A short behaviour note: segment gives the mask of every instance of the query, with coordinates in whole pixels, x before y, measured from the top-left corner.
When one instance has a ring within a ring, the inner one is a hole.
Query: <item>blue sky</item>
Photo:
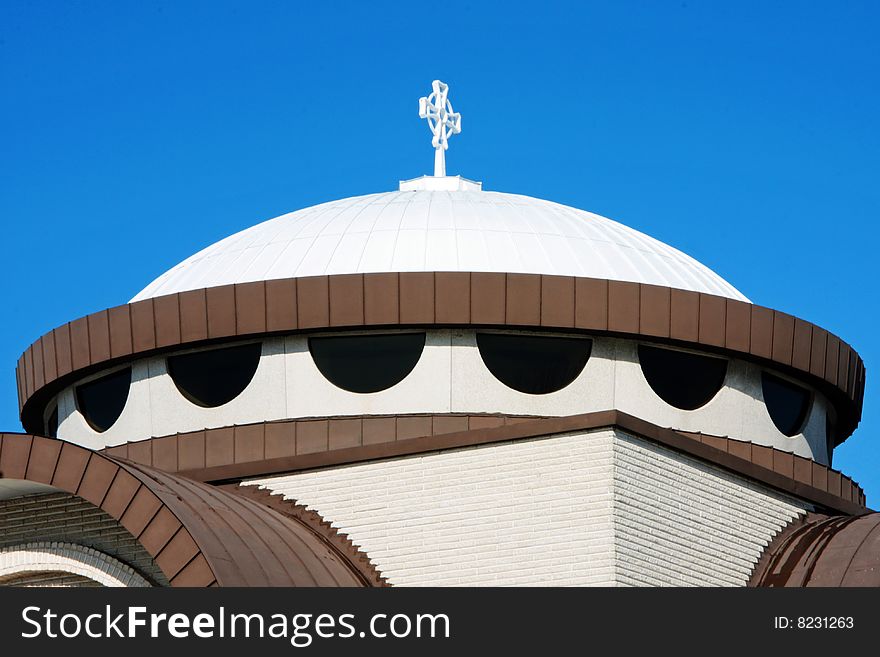
[[[0,3],[0,211],[5,266],[0,289],[5,311],[0,333],[0,430],[19,430],[13,368],[21,351],[43,332],[86,313],[123,303],[160,273],[209,243],[258,221],[326,200],[396,188],[397,181],[432,171],[428,130],[417,117],[417,100],[437,77],[449,83],[454,107],[463,113],[463,133],[453,138],[447,161],[449,171],[484,181],[485,188],[547,198],[609,216],[676,246],[708,265],[757,303],[792,313],[838,334],[858,350],[867,364],[868,382],[862,426],[835,454],[835,465],[864,485],[870,502],[880,506],[880,457],[874,363],[880,362],[876,261],[880,196],[880,39],[880,4],[873,2],[611,2],[543,3],[23,2]]]

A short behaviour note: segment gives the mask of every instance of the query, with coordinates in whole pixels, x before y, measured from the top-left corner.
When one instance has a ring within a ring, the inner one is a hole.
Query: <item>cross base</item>
[[[482,183],[464,178],[460,176],[424,176],[404,181],[400,181],[398,191],[482,191]]]
[[[435,150],[434,177],[446,177],[445,156],[445,150],[441,147],[437,147]]]

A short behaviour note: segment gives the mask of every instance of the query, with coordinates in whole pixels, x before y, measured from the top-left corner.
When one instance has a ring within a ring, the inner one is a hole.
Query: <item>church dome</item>
[[[262,280],[335,274],[436,271],[493,272],[562,275],[637,282],[706,293],[746,301],[746,297],[710,269],[675,248],[610,219],[561,204],[516,194],[482,191],[473,183],[469,189],[420,189],[373,194],[334,201],[288,213],[238,232],[200,251],[158,277],[133,298],[131,302],[189,290]]]

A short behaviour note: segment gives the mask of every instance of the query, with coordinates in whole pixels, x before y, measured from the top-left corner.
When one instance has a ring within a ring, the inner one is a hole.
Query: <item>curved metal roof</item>
[[[383,586],[385,582],[364,554],[314,512],[243,486],[214,487],[154,468],[113,457],[62,440],[29,435],[0,433],[0,477],[13,485],[19,482],[36,483],[78,496],[110,514],[143,546],[173,586]],[[24,486],[18,494],[27,494],[30,489]]]
[[[161,275],[134,297],[132,301],[201,288],[254,281],[333,274],[435,271],[452,271],[551,274],[637,282],[707,293],[745,301],[746,297],[710,269],[679,250],[624,225],[592,213],[532,197],[497,192],[421,190],[382,193],[337,200],[286,214],[246,229],[209,246]]]
[[[750,586],[788,587],[880,587],[880,512],[854,516],[830,516],[822,514],[810,514],[802,522],[791,525],[778,535],[765,550],[752,575]]]

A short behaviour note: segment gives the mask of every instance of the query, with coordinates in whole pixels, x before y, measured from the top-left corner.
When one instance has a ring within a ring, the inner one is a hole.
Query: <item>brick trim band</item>
[[[128,462],[60,440],[30,435],[0,433],[0,478],[24,480],[49,485],[92,503],[115,519],[140,542],[173,587],[232,586],[381,586],[385,582],[361,552],[316,515],[293,511],[283,514],[246,492],[240,495],[233,490],[216,488],[144,465]]]
[[[427,415],[375,416],[280,421],[212,429],[128,443],[107,449],[107,453],[204,482],[236,481],[247,478],[507,441],[567,432],[615,427],[696,457],[829,509],[848,514],[865,513],[866,499],[860,486],[842,473],[792,453],[747,442],[703,434],[673,431],[618,411],[612,410],[565,417],[542,418],[521,416]]]
[[[524,274],[448,272],[337,275],[263,281],[201,289],[157,297],[97,312],[54,329],[27,348],[17,363],[16,372],[21,419],[26,431],[42,432],[42,413],[50,398],[68,382],[100,367],[164,350],[232,338],[294,332],[365,327],[407,327],[480,326],[536,328],[638,337],[656,341],[691,345],[775,365],[811,382],[828,395],[838,412],[838,444],[852,433],[861,417],[865,378],[863,361],[849,345],[824,329],[782,312],[718,296],[639,283],[573,277]]]

